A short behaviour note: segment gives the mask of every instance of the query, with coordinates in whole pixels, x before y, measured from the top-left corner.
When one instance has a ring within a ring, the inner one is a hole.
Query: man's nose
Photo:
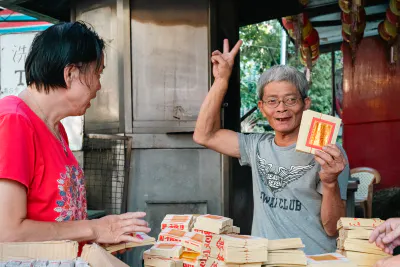
[[[277,107],[276,108],[277,111],[279,112],[283,112],[287,111],[287,108],[283,101],[280,101]]]

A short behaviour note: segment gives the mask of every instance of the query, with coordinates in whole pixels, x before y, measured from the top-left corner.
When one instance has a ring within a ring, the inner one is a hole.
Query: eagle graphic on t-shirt
[[[257,153],[257,166],[258,172],[263,183],[269,188],[273,195],[278,192],[282,191],[287,185],[297,180],[301,177],[308,171],[314,167],[315,163],[313,161],[310,165],[302,166],[292,166],[288,169],[284,167],[278,167],[278,171],[275,170],[273,164],[269,163],[264,159]]]

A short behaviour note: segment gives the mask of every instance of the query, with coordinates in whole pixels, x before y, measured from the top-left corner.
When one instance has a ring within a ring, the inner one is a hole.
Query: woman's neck
[[[67,110],[62,100],[62,95],[56,90],[52,90],[47,94],[43,91],[40,92],[35,89],[30,86],[19,94],[19,96],[47,125],[53,129],[58,129],[58,125],[60,121],[64,118],[68,116]]]

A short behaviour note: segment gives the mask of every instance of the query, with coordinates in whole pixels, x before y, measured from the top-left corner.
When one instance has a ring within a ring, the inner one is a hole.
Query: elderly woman
[[[149,232],[148,223],[141,219],[146,213],[138,212],[107,216],[97,220],[87,220],[87,207],[84,174],[73,154],[68,147],[67,135],[60,120],[69,116],[83,115],[90,106],[90,102],[101,88],[100,78],[104,68],[104,42],[94,31],[81,22],[56,24],[35,37],[25,65],[26,77],[28,87],[18,96],[11,96],[0,99],[0,242],[64,240],[91,241],[101,243],[142,242],[130,234],[134,232]]]

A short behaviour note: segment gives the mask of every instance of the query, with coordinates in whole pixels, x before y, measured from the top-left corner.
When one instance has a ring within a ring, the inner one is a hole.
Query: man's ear
[[[304,99],[304,104],[305,102],[304,109],[305,110],[306,110],[310,109],[311,105],[311,99],[308,97]]]
[[[260,99],[257,104],[258,104],[258,109],[259,107],[260,111],[262,111],[263,105],[263,103]]]
[[[70,64],[64,68],[64,77],[65,83],[67,88],[70,88],[71,86],[72,81],[74,77],[75,73],[77,69],[74,65]]]
[[[267,119],[267,117],[265,113],[263,108],[263,104],[264,104],[262,100],[259,100],[257,104],[258,104],[258,107],[263,116],[263,117]]]

